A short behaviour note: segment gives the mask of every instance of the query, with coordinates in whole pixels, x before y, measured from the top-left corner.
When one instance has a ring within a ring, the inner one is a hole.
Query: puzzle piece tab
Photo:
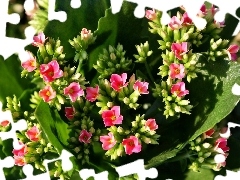
[[[10,168],[14,166],[14,161],[13,157],[9,156],[10,157],[6,157],[6,158],[2,160],[0,158],[0,178],[1,180],[5,180],[4,171],[3,173],[3,168]]]

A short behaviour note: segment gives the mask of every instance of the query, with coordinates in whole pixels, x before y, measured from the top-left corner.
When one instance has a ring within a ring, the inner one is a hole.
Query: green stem
[[[145,66],[148,74],[152,82],[153,83],[154,83],[154,79],[151,73],[151,72],[150,68],[147,62],[145,60]]]
[[[187,153],[184,153],[180,155],[174,157],[165,161],[165,163],[174,162],[179,161],[183,159],[189,158],[194,155],[197,155],[195,154],[189,154],[189,152],[185,152]]]
[[[78,66],[76,72],[76,73],[80,73],[84,75],[83,70],[82,72],[82,67],[83,59],[81,58],[80,57]]]

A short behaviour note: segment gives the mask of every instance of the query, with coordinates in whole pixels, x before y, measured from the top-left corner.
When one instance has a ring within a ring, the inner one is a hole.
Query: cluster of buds
[[[81,119],[78,119],[74,117],[75,118],[71,120],[71,123],[70,128],[74,128],[73,129],[70,134],[70,138],[68,139],[69,145],[69,147],[74,154],[75,154],[77,159],[80,161],[81,161],[82,165],[86,163],[89,163],[90,149],[94,146],[94,142],[98,142],[99,140],[99,136],[101,132],[100,128],[96,130],[93,126],[94,126],[94,123],[89,117],[85,116]]]
[[[89,118],[89,114],[91,114],[91,109],[92,111],[93,105],[87,99],[87,101],[82,98],[78,100],[71,106],[67,107],[65,107],[65,115],[68,119],[70,124],[69,127],[71,130],[68,141],[69,145],[68,145],[72,152],[76,157],[82,164],[89,163],[89,158],[91,150],[93,147],[95,142],[98,142],[101,131],[100,129],[95,129],[94,126],[94,121]]]
[[[120,156],[126,155],[130,155],[134,153],[138,153],[141,151],[144,144],[158,144],[157,141],[159,137],[160,136],[156,134],[156,130],[158,129],[158,125],[156,123],[155,119],[152,119],[144,120],[144,116],[136,116],[136,120],[131,122],[131,128],[127,129],[120,126],[114,126],[117,125],[121,125],[123,120],[123,116],[119,114],[119,107],[115,106],[109,111],[104,111],[102,115],[104,122],[109,122],[104,124],[107,126],[111,126],[108,129],[109,133],[106,135],[100,136],[100,141],[102,142],[102,146],[103,150],[107,150],[105,154],[106,156],[110,156],[111,159],[115,159]],[[115,117],[116,115],[116,120],[114,120],[114,123],[109,123],[111,118],[114,116]],[[115,114],[110,114],[113,113]]]
[[[167,118],[170,116],[178,116],[182,113],[190,114],[191,105],[189,105],[190,101],[186,100],[185,97],[190,92],[186,89],[185,78],[189,83],[192,79],[197,77],[198,67],[198,56],[197,52],[193,52],[190,47],[198,46],[207,41],[210,40],[210,46],[209,52],[207,54],[210,59],[214,60],[220,56],[224,57],[228,56],[228,60],[236,60],[236,54],[239,49],[238,45],[232,45],[227,49],[228,40],[217,39],[215,42],[216,34],[220,34],[220,31],[214,31],[211,37],[213,37],[211,41],[209,36],[204,36],[205,31],[197,29],[192,20],[185,11],[182,15],[179,11],[177,15],[172,17],[170,23],[167,25],[161,25],[160,20],[157,20],[157,12],[154,10],[146,10],[146,17],[150,20],[149,24],[151,28],[150,32],[158,34],[162,40],[158,40],[161,49],[166,51],[162,53],[163,65],[159,66],[159,71],[158,75],[160,75],[162,79],[160,84],[156,84],[153,95],[162,97],[165,104],[165,109],[164,114]],[[208,25],[214,24],[213,28],[222,29],[223,25],[215,25],[220,23],[214,21],[214,16],[217,9],[213,6],[208,10],[204,4],[197,15],[207,19]]]
[[[229,148],[227,145],[227,138],[230,136],[229,129],[223,135],[220,130],[215,127],[207,131],[197,138],[189,143],[190,145],[190,154],[194,154],[189,158],[193,162],[192,163],[189,168],[196,172],[199,171],[199,168],[206,168],[211,169],[215,171],[220,171],[221,167],[225,167],[226,163],[226,159],[228,155]]]
[[[108,51],[107,49],[103,49],[103,54],[99,54],[99,57],[95,65],[92,66],[100,73],[99,78],[106,78],[110,76],[111,74],[115,73],[119,73],[131,70],[132,60],[125,58],[125,53],[127,52],[123,50],[123,46],[119,44],[118,44],[116,48],[115,48],[110,45],[109,46]]]
[[[134,62],[141,63],[145,63],[147,58],[148,57],[152,55],[153,51],[149,51],[149,44],[147,40],[144,44],[136,45],[137,51],[138,51],[138,55],[134,55],[134,56],[137,60]]]
[[[87,49],[89,45],[93,44],[95,42],[96,38],[91,31],[92,30],[88,30],[85,28],[83,28],[78,36],[72,40],[69,40],[69,43],[75,48],[76,52],[74,59],[76,61],[82,62],[84,60],[88,58],[88,56],[86,50]]]
[[[99,93],[97,97],[98,102],[95,104],[99,107],[101,107],[100,113],[104,110],[113,107],[114,103],[118,102],[118,101],[122,102],[130,108],[137,110],[135,109],[137,109],[139,105],[137,102],[139,97],[143,94],[149,94],[148,87],[149,83],[148,82],[144,82],[135,79],[135,75],[132,75],[129,80],[129,82],[127,82],[127,73],[122,73],[121,75],[117,74],[112,74],[109,82],[107,79],[99,80],[100,81],[99,86],[100,88]]]

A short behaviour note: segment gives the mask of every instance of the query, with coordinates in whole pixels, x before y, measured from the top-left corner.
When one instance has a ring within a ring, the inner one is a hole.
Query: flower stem
[[[152,82],[153,83],[154,83],[154,79],[151,73],[150,67],[149,66],[147,62],[145,60],[145,63],[144,63],[148,74]]]

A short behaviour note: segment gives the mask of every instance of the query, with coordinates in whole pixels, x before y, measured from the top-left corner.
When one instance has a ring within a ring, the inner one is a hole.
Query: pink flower
[[[178,17],[174,16],[171,18],[171,20],[169,24],[168,24],[171,28],[172,30],[176,30],[181,28],[182,26],[183,21],[181,21]]]
[[[27,164],[24,156],[20,156],[14,155],[14,164],[18,166],[23,166]]]
[[[210,129],[204,133],[203,134],[204,139],[207,138],[213,138],[211,136],[214,134],[215,130],[214,129]]]
[[[156,123],[155,119],[151,119],[151,118],[147,120],[145,124],[145,128],[146,126],[148,130],[153,131],[157,129],[158,129],[158,125]]]
[[[229,147],[227,147],[227,139],[223,138],[220,138],[216,140],[214,149],[215,151],[220,153],[225,154],[225,152],[229,151]]]
[[[0,126],[5,127],[9,126],[10,122],[9,120],[4,120],[0,122]]]
[[[114,90],[119,91],[121,90],[121,88],[125,87],[129,84],[127,82],[126,84],[127,74],[125,73],[124,72],[121,76],[117,74],[112,74],[110,78],[111,86]]]
[[[74,102],[78,99],[77,98],[84,95],[84,91],[83,90],[80,86],[79,83],[73,82],[68,86],[69,87],[64,88],[64,94],[69,96],[72,102]]]
[[[139,94],[149,94],[148,87],[149,83],[147,82],[142,82],[137,80],[134,84],[133,87],[134,90],[139,92]]]
[[[86,30],[88,29],[84,28],[81,30],[81,39],[86,40],[86,41],[92,37],[92,35],[91,30]]]
[[[48,85],[44,87],[45,88],[39,91],[39,96],[43,98],[44,102],[48,102],[55,98],[56,96],[56,91],[53,90],[51,86]]]
[[[171,93],[177,95],[179,97],[186,96],[184,95],[189,94],[189,91],[185,89],[185,83],[183,82],[179,82],[177,83],[173,85],[172,85],[171,89]]]
[[[214,23],[218,29],[219,28],[225,27],[225,21],[219,22],[218,23],[215,19],[214,22]]]
[[[127,139],[123,139],[123,142],[122,143],[125,149],[126,154],[131,155],[133,153],[139,153],[141,150],[141,145],[137,137],[133,136],[131,136]]]
[[[36,69],[36,61],[35,57],[33,57],[32,53],[28,51],[27,50],[24,58],[25,59],[24,62],[21,63],[21,66],[29,72],[31,72]]]
[[[172,63],[169,68],[170,68],[170,77],[173,79],[178,78],[176,79],[180,79],[184,78],[185,74],[185,70],[184,65],[180,64]]]
[[[107,134],[109,135],[101,136],[100,135],[100,140],[103,144],[102,143],[102,147],[104,150],[108,150],[115,146],[116,142],[117,142],[114,137],[112,133],[111,132]]]
[[[182,17],[182,24],[188,25],[192,24],[192,19],[188,16],[187,12],[185,12]]]
[[[34,126],[26,132],[26,136],[32,141],[39,141],[39,137],[40,133],[41,133],[37,127],[38,126]]]
[[[63,76],[63,72],[59,67],[59,65],[57,61],[55,60],[53,60],[47,64],[41,64],[40,67],[40,72],[43,77],[44,81],[47,82],[51,82],[58,78],[62,77]]]
[[[174,53],[176,57],[180,60],[182,60],[182,56],[187,53],[188,49],[188,44],[187,42],[183,42],[181,43],[172,43],[171,48],[171,49]]]
[[[79,137],[79,141],[85,143],[85,144],[90,143],[90,140],[92,136],[92,133],[85,130],[82,130],[80,133]]]
[[[120,115],[120,106],[114,106],[110,109],[112,110],[106,110],[102,112],[102,117],[106,128],[106,126],[111,126],[117,124],[122,124],[123,117],[124,116]]]
[[[204,17],[207,13],[207,9],[205,4],[203,4],[200,9],[197,15],[201,17]]]
[[[91,102],[94,102],[97,98],[99,91],[99,86],[94,87],[96,88],[91,87],[87,87],[86,90],[86,99]]]
[[[32,45],[35,46],[39,47],[40,46],[44,45],[46,38],[45,40],[45,36],[43,32],[40,32],[38,35],[33,37],[33,41]]]
[[[13,149],[12,153],[16,156],[24,156],[27,152],[27,145],[22,143],[23,142],[19,142],[19,143],[21,147],[18,149]]]
[[[237,45],[230,45],[228,49],[227,48],[227,53],[230,60],[234,60],[234,62],[237,58],[237,54],[236,54],[239,50],[239,46]]]
[[[146,10],[145,17],[150,20],[152,21],[156,19],[157,15],[156,14],[155,9],[151,9],[153,10]]]
[[[74,115],[75,115],[75,111],[74,107],[65,107],[65,115],[69,120],[73,119]]]

